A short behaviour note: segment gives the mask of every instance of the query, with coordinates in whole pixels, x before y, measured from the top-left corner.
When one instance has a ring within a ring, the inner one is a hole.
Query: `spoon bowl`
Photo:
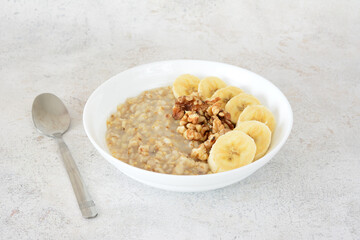
[[[58,97],[53,94],[49,93],[45,93],[38,95],[35,99],[33,103],[32,112],[33,120],[36,127],[40,132],[48,136],[52,137],[56,136],[61,135],[67,131],[70,125],[71,120],[67,110],[63,103]]]

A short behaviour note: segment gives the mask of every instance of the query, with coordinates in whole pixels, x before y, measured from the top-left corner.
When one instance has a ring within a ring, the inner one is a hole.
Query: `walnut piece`
[[[191,156],[193,158],[198,159],[202,161],[207,161],[209,154],[208,156],[208,152],[205,146],[203,145],[205,144],[202,144],[197,148],[192,149]]]

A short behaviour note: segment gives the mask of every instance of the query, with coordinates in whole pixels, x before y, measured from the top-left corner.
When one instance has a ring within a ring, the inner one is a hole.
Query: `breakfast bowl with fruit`
[[[89,98],[85,106],[83,117],[85,131],[94,146],[104,158],[129,177],[151,186],[163,189],[177,191],[202,191],[220,188],[242,180],[266,164],[282,147],[290,133],[293,119],[290,104],[280,90],[267,80],[245,69],[222,63],[194,60],[174,60],[146,64],[125,71],[113,77],[97,88]]]

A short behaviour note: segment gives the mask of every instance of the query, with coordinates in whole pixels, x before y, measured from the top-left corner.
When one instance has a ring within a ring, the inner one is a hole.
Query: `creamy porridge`
[[[175,80],[172,87],[164,87],[146,91],[118,106],[117,112],[110,116],[107,122],[106,142],[111,153],[114,157],[133,166],[147,170],[161,173],[183,175],[195,175],[228,171],[244,166],[264,156],[270,146],[272,133],[276,124],[273,114],[255,97],[234,86],[227,86],[225,82],[216,77],[207,77],[201,80],[195,76],[188,74],[183,74]]]
[[[209,168],[206,162],[194,160],[190,155],[193,147],[198,147],[197,141],[189,141],[176,131],[180,122],[172,118],[172,110],[175,100],[170,86],[156,89],[146,91],[136,97],[128,99],[126,102],[118,106],[117,112],[112,115],[107,122],[106,142],[111,153],[114,157],[134,166],[148,170],[162,173],[173,174],[183,174],[188,175],[205,174],[209,172]]]

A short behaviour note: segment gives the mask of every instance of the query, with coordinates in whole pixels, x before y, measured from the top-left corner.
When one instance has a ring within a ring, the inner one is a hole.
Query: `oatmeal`
[[[111,153],[114,157],[133,166],[156,172],[171,174],[196,175],[209,173],[209,168],[208,163],[191,157],[192,149],[200,147],[198,141],[190,141],[195,139],[187,139],[177,132],[180,120],[175,120],[172,116],[175,99],[170,87],[163,87],[143,92],[138,96],[127,100],[126,102],[118,106],[117,112],[110,116],[107,122],[106,142]]]
[[[133,166],[156,172],[183,175],[194,175],[221,172],[236,169],[257,160],[266,154],[271,142],[271,137],[276,123],[273,114],[253,96],[234,86],[228,86],[220,79],[216,77],[208,77],[201,80],[195,76],[188,74],[183,74],[175,80],[172,87],[165,87],[146,91],[136,97],[128,99],[125,103],[118,106],[117,112],[108,119],[107,124],[106,142],[110,151],[113,156]]]

